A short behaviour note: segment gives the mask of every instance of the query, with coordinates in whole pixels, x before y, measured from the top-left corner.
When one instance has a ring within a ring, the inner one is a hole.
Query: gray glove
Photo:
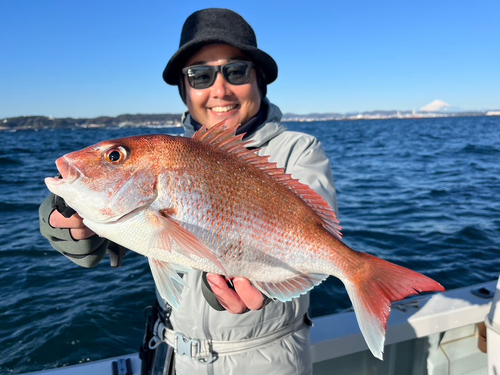
[[[122,247],[96,235],[84,240],[74,240],[71,236],[69,229],[54,228],[49,223],[50,216],[55,209],[55,194],[50,194],[41,205],[39,209],[40,227],[41,234],[48,239],[52,247],[78,265],[87,268],[95,267],[105,256],[109,250],[111,266],[120,267],[122,258],[125,255],[126,249]]]

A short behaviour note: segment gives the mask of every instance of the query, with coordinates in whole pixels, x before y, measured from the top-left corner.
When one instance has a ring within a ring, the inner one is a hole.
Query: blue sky
[[[268,97],[286,113],[341,112],[372,110],[416,110],[437,98],[465,110],[500,109],[500,0],[377,1],[295,0],[282,1],[262,0],[243,1],[89,0],[0,0],[0,118],[28,115],[42,115],[58,117],[93,117],[103,115],[115,116],[126,113],[179,113],[185,110],[176,88],[165,84],[160,77],[164,67],[178,46],[182,25],[189,14],[204,7],[227,7],[239,12],[256,30],[259,47],[274,57],[279,67],[279,77],[268,89]]]

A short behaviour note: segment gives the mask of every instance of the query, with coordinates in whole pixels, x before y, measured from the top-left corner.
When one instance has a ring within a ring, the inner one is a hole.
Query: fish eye
[[[118,162],[122,156],[116,149],[108,154],[108,159],[112,162]]]
[[[124,161],[127,155],[127,154],[126,150],[122,147],[117,147],[109,150],[105,153],[105,157],[108,162],[112,164],[116,164],[120,163]]]

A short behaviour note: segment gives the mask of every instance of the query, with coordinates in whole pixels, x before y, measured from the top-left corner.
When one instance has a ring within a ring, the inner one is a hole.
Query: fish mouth
[[[62,178],[62,181],[66,183],[71,183],[73,182],[81,176],[81,172],[74,166],[73,167],[72,163],[64,156],[56,160],[56,165]]]
[[[45,182],[53,186],[55,185],[70,184],[77,180],[81,176],[81,172],[74,166],[71,163],[65,156],[64,156],[56,160],[56,165],[59,173],[55,178],[50,177],[45,179]]]

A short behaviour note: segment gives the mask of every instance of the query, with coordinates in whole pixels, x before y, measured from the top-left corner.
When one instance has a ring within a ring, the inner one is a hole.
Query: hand
[[[240,314],[246,312],[248,309],[253,310],[258,310],[262,308],[265,302],[264,297],[261,292],[252,285],[248,279],[237,277],[231,280],[235,288],[236,292],[228,286],[226,280],[223,276],[215,274],[207,274],[206,278],[214,294],[225,309],[231,313],[236,314]]]
[[[70,232],[73,239],[77,240],[81,240],[86,239],[96,234],[83,224],[83,219],[76,213],[69,218],[66,218],[60,213],[55,209],[50,216],[49,221],[50,225],[55,228],[66,228],[70,229]]]

